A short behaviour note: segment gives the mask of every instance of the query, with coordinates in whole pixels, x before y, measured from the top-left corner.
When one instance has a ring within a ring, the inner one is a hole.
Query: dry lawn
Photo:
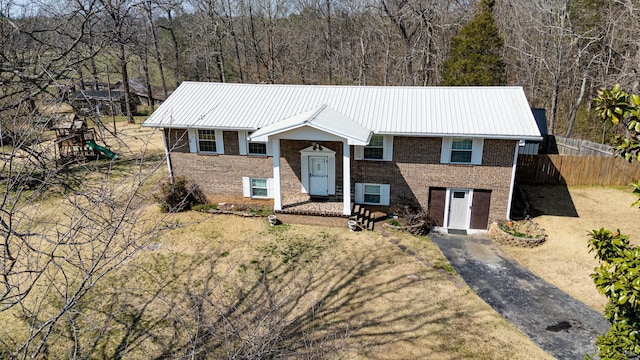
[[[183,343],[168,341],[161,345],[147,341],[134,353],[141,357],[147,352],[181,355],[171,348],[191,344],[194,351],[212,351],[212,343],[195,346],[196,329],[208,321],[211,330],[220,333],[233,333],[230,328],[210,325],[224,309],[237,309],[226,320],[236,328],[236,336],[259,342],[257,334],[266,329],[281,338],[297,358],[405,359],[410,358],[453,359],[508,359],[551,358],[481,300],[458,277],[444,271],[449,265],[436,246],[427,240],[398,234],[393,236],[435,266],[428,266],[402,251],[377,232],[352,233],[343,228],[301,225],[286,225],[270,229],[265,219],[251,219],[189,212],[177,215],[169,230],[157,243],[160,249],[143,253],[128,269],[113,278],[127,280],[110,284],[122,299],[141,292],[136,308],[149,301],[152,315],[177,319],[183,328],[174,330]],[[118,123],[119,131],[127,140],[117,143],[115,151],[143,149],[148,153],[162,153],[160,133],[134,125]],[[216,309],[206,321],[195,321],[196,294]],[[269,316],[255,317],[256,313],[264,314],[266,304],[278,304],[279,311],[271,311]],[[171,296],[157,294],[160,289],[171,289]],[[418,282],[407,279],[410,274],[418,276]],[[246,296],[247,300],[239,301],[238,296]],[[166,304],[171,304],[171,311],[167,313]],[[301,246],[301,242],[312,246]]]
[[[589,231],[604,227],[613,230],[619,229],[623,234],[629,234],[632,244],[640,244],[639,209],[630,206],[637,198],[630,189],[606,187],[572,187],[568,188],[561,186],[532,186],[526,188],[534,212],[538,214],[534,219],[548,234],[547,241],[542,245],[533,249],[526,249],[503,247],[507,252],[532,271],[577,299],[602,312],[607,299],[597,291],[590,276],[598,262],[588,250]]]
[[[271,228],[265,218],[245,218],[189,212],[176,216],[172,229],[159,239],[154,250],[145,251],[130,266],[126,276],[117,276],[125,282],[114,281],[112,291],[121,291],[124,299],[142,291],[148,295],[139,297],[150,303],[146,306],[158,312],[154,316],[180,319],[179,342],[141,343],[136,354],[142,357],[150,352],[176,355],[185,354],[177,351],[194,342],[186,336],[200,326],[219,335],[225,334],[236,342],[242,339],[260,342],[265,339],[254,334],[270,333],[279,339],[289,358],[405,359],[414,358],[445,359],[535,359],[551,358],[482,301],[457,277],[446,271],[448,263],[436,246],[426,239],[396,234],[392,235],[418,255],[412,256],[402,251],[377,232],[350,232],[345,228],[286,224]],[[194,350],[224,356],[220,338],[211,338],[208,342],[196,346]],[[199,323],[193,298],[198,296],[208,303],[200,318],[207,320]],[[161,287],[173,295],[160,301],[151,297]],[[220,325],[220,313],[227,314],[226,320],[234,330]],[[158,325],[157,332],[161,338],[168,330]],[[427,266],[415,257],[427,258]],[[412,280],[406,275],[416,275],[419,280]],[[171,303],[169,311],[163,307]]]
[[[262,357],[360,359],[552,359],[480,299],[452,270],[443,255],[428,239],[398,234],[391,235],[417,255],[403,251],[378,232],[349,232],[346,227],[285,224],[270,228],[266,219],[188,212],[165,219],[150,199],[139,199],[145,207],[137,227],[147,227],[152,220],[166,230],[117,270],[101,280],[55,328],[55,341],[47,351],[62,358],[72,352],[87,357],[140,359],[201,357],[216,358],[258,358]],[[98,163],[92,172],[81,173],[87,187],[94,181],[106,178],[123,179],[142,163],[141,158],[161,158],[163,154],[159,131],[119,123],[120,142],[105,135],[104,143],[122,156],[119,161]],[[33,208],[45,220],[62,222],[67,215],[53,197]],[[0,314],[0,323],[8,325],[2,330],[21,338],[20,318],[11,313]],[[149,191],[167,173],[162,167],[144,188]],[[61,305],[53,293],[41,298],[51,310]],[[116,181],[112,192],[127,191],[128,182]]]

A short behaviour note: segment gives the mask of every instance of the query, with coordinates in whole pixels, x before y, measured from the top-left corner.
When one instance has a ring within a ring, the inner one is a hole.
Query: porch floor
[[[282,196],[282,209],[278,213],[289,214],[342,217],[350,217],[347,215],[343,214],[343,200],[341,196],[332,196],[320,198],[312,198],[306,194],[286,194]]]

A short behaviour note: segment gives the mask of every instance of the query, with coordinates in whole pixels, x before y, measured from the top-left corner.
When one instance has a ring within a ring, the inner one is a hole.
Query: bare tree
[[[56,150],[57,144],[46,131],[46,123],[51,120],[77,67],[96,53],[81,47],[96,13],[92,1],[74,1],[58,7],[42,3],[35,13],[21,12],[11,8],[4,8],[0,18],[2,57],[0,75],[3,84],[0,99],[0,142],[2,160],[0,164],[0,313],[6,326],[0,329],[0,355],[4,358],[32,358],[45,357],[62,349],[67,352],[61,357],[78,358],[82,352],[79,341],[76,347],[56,347],[56,343],[71,327],[76,337],[86,329],[74,327],[83,315],[82,302],[107,275],[127,261],[149,241],[159,229],[144,213],[145,200],[154,189],[146,183],[162,166],[161,162],[140,163],[130,174],[112,174],[112,162],[86,164],[60,158]]]
[[[142,4],[137,0],[99,0],[103,16],[103,26],[110,36],[113,42],[121,73],[126,115],[128,119],[129,123],[134,123],[128,65],[129,59],[127,48],[133,41],[134,35],[136,31],[142,23],[139,19],[137,9]]]

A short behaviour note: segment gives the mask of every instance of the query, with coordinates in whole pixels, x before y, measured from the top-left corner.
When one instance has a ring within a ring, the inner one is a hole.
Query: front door
[[[328,157],[324,156],[309,156],[309,188],[309,195],[324,196],[328,196]]]
[[[467,229],[468,225],[470,201],[469,202],[470,194],[470,190],[451,189],[450,191],[449,212],[448,227],[454,229]]]

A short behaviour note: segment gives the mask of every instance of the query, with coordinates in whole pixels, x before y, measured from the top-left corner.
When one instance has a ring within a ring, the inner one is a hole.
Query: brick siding
[[[484,140],[482,165],[464,165],[440,164],[441,146],[442,142],[441,138],[399,137],[394,137],[393,161],[354,161],[352,169],[352,177],[354,182],[390,184],[391,189],[390,200],[392,204],[400,204],[419,205],[426,208],[429,200],[429,187],[476,189],[483,189],[492,191],[489,215],[489,222],[505,218],[508,201],[514,152],[516,141],[508,140]]]
[[[239,146],[238,132],[234,131],[223,131],[224,155],[240,155]]]
[[[188,134],[186,129],[164,129],[166,139],[168,147],[171,153],[190,153]]]
[[[489,215],[489,222],[504,219],[506,214],[516,140],[484,140],[482,165],[462,165],[440,164],[441,138],[394,137],[393,161],[354,160],[354,148],[351,146],[352,174],[351,188],[354,189],[354,183],[375,183],[390,184],[391,191],[390,200],[392,204],[407,204],[427,207],[430,187],[481,189],[492,191]],[[273,157],[239,155],[237,132],[224,131],[225,155],[208,155],[190,154],[186,130],[166,130],[169,146],[173,148],[171,159],[174,175],[183,176],[198,184],[210,199],[241,199],[246,202],[242,192],[242,176],[273,178]],[[301,177],[300,150],[310,146],[312,141],[290,140],[281,140],[281,188],[283,195],[288,193],[299,194],[301,190]],[[317,142],[324,147],[335,151],[336,188],[342,189],[342,154],[343,144],[339,142]]]
[[[286,193],[300,194],[302,188],[301,177],[301,156],[299,151],[313,145],[311,141],[302,140],[281,140],[281,192]],[[343,147],[342,142],[337,142],[321,141],[317,143],[326,149],[335,150],[335,164],[336,186],[340,188],[342,183],[343,169],[342,153]]]

